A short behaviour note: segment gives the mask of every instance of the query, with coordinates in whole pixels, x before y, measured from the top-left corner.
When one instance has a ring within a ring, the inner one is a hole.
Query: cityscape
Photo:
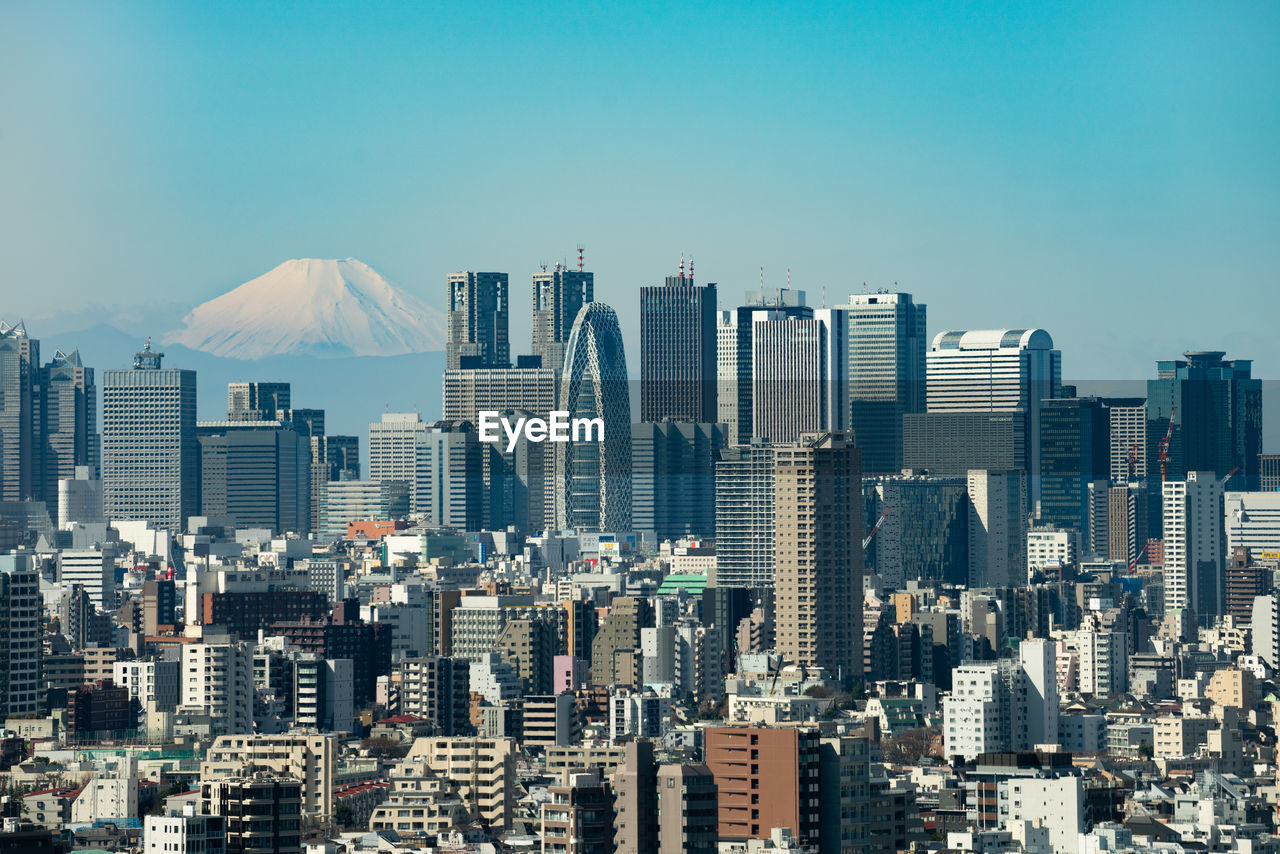
[[[269,7],[43,7],[19,1],[0,11],[0,69],[13,70],[0,167],[13,196],[0,199],[0,399],[0,854],[1280,854],[1280,418],[1272,418],[1278,177],[1273,122],[1280,17],[1273,8],[1081,9],[1076,20],[1045,9],[635,8]],[[574,114],[526,112],[570,81]],[[826,194],[878,212],[848,219]],[[1115,270],[1074,287],[1067,279],[1098,264]],[[703,42],[686,58],[673,29]]]

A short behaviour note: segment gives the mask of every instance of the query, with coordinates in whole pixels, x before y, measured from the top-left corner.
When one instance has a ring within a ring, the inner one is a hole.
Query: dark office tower
[[[290,426],[275,422],[201,422],[197,428],[201,460],[201,511],[204,516],[226,518],[236,527],[265,527],[276,533],[308,533],[311,529],[312,509],[311,466],[312,460],[310,443]]]
[[[558,372],[563,368],[565,348],[575,319],[582,306],[594,300],[594,273],[579,270],[571,270],[557,263],[553,269],[532,274],[532,353],[541,357],[542,366]]]
[[[228,384],[228,421],[267,421],[276,420],[278,411],[291,409],[290,383],[268,382],[239,382]]]
[[[593,302],[583,306],[575,320],[566,351],[566,359],[560,385],[559,404],[571,420],[594,419],[598,423],[575,441],[555,443],[556,455],[555,483],[557,524],[560,528],[588,531],[622,532],[631,530],[631,422],[625,355],[617,316],[613,309],[602,303]]]
[[[863,469],[866,474],[895,474],[903,468],[902,449],[902,418],[903,414],[926,411],[926,306],[914,304],[910,293],[881,293],[852,295],[847,310],[849,321],[849,391],[851,410],[851,426],[863,455]]]
[[[88,466],[95,475],[98,463],[97,404],[93,369],[83,366],[78,349],[67,355],[60,350],[55,352],[53,360],[42,368],[40,382],[42,401],[40,412],[42,423],[38,430],[43,446],[41,450],[43,483],[40,495],[53,515],[57,509],[58,479],[74,479],[77,466]],[[63,520],[53,519],[55,525]]]
[[[1158,377],[1147,382],[1147,408],[1148,444],[1146,462],[1148,483],[1184,481],[1189,472],[1212,472],[1221,479],[1236,469],[1240,469],[1225,486],[1234,490],[1258,491],[1262,427],[1262,381],[1251,377],[1251,360],[1225,360],[1221,351],[1185,351],[1183,360],[1158,361]],[[1149,491],[1151,533],[1155,537],[1162,536],[1161,492],[1154,488]],[[1173,420],[1167,455],[1167,471],[1163,478],[1158,449]]]
[[[1027,469],[1029,462],[1027,419],[1020,413],[930,412],[903,415],[903,439],[904,469],[923,471],[936,476],[966,476],[969,470],[978,469],[1002,470]]]
[[[821,667],[834,678],[848,685],[862,677],[862,641],[863,555],[861,546],[864,510],[859,452],[848,433],[803,434],[796,442],[775,448],[775,543],[776,649],[785,659],[801,667]]]
[[[904,590],[908,582],[919,581],[927,585],[967,583],[969,560],[968,548],[969,508],[967,478],[905,474],[864,479],[863,488],[866,511],[865,519],[868,531],[883,517],[880,528],[864,552],[865,571],[879,574],[886,589]]]
[[[39,425],[37,409],[39,404],[39,341],[29,337],[23,323],[12,326],[0,320],[0,500],[11,501],[38,499],[41,486],[37,430]]]
[[[633,529],[638,532],[654,532],[658,540],[673,539],[688,535],[712,537],[715,532],[716,494],[715,465],[720,452],[727,443],[727,427],[722,424],[699,424],[668,421],[654,424],[643,423],[632,426]]]
[[[1108,482],[1110,474],[1109,414],[1097,398],[1081,398],[1054,398],[1040,401],[1040,460],[1041,494],[1037,516],[1040,524],[1075,531],[1088,545],[1090,484],[1096,481]]]
[[[506,273],[467,272],[452,273],[448,278],[448,296],[446,368],[451,370],[466,367],[508,367],[510,362],[508,331],[509,323],[508,278]]]
[[[1280,454],[1265,453],[1260,455],[1260,491],[1280,491]]]
[[[641,413],[640,422],[655,422],[667,420],[707,423],[716,422],[716,285],[712,283],[702,286],[695,285],[692,274],[685,275],[682,261],[680,275],[667,277],[663,286],[641,287]]]
[[[765,290],[746,291],[742,305],[735,309],[717,313],[717,421],[729,425],[731,444],[749,444],[752,439],[754,382],[753,365],[753,313],[767,310],[775,316],[804,319],[813,317],[813,309],[805,306],[805,291],[785,289]]]
[[[180,531],[189,516],[196,515],[199,505],[199,449],[196,431],[196,374],[193,370],[161,369],[162,354],[151,350],[149,340],[145,349],[135,355],[132,369],[104,371],[102,476],[104,511],[107,519],[147,521],[173,531]]]

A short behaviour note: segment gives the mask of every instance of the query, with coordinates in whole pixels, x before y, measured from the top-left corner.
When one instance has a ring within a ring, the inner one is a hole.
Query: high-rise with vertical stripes
[[[180,531],[188,518],[199,513],[199,453],[196,426],[196,372],[189,370],[161,368],[162,353],[151,351],[149,340],[145,349],[136,355],[132,369],[103,371],[103,435],[102,472],[104,512],[109,520],[142,520],[172,531]]]
[[[449,370],[464,367],[507,367],[510,362],[508,333],[509,327],[508,277],[507,273],[466,271],[449,275],[447,282],[448,295],[446,365]]]
[[[926,305],[914,303],[911,293],[878,293],[852,295],[846,308],[848,320],[848,376],[851,413],[850,425],[862,454],[863,469],[866,474],[897,474],[903,467],[902,442],[902,415],[925,411],[926,348]]]
[[[666,277],[664,285],[642,287],[640,304],[641,338],[640,346],[641,422],[654,422],[666,420],[713,424],[717,419],[716,394],[716,284],[696,285],[691,272],[685,276],[683,261],[679,275]]]

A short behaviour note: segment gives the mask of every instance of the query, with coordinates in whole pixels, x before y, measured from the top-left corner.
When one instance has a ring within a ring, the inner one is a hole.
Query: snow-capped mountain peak
[[[166,337],[166,343],[175,343],[223,357],[253,359],[275,355],[354,356],[385,356],[442,350],[445,342],[443,313],[389,282],[364,262],[349,257],[343,260],[293,259],[192,310],[183,320],[183,326]]]

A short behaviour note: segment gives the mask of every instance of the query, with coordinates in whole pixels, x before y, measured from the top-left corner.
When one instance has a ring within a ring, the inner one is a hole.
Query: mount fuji
[[[274,356],[309,356],[327,358],[404,355],[444,350],[444,313],[391,283],[364,262],[350,258],[343,260],[293,259],[192,310],[182,321],[182,327],[167,335],[164,341],[225,358],[248,360]]]

